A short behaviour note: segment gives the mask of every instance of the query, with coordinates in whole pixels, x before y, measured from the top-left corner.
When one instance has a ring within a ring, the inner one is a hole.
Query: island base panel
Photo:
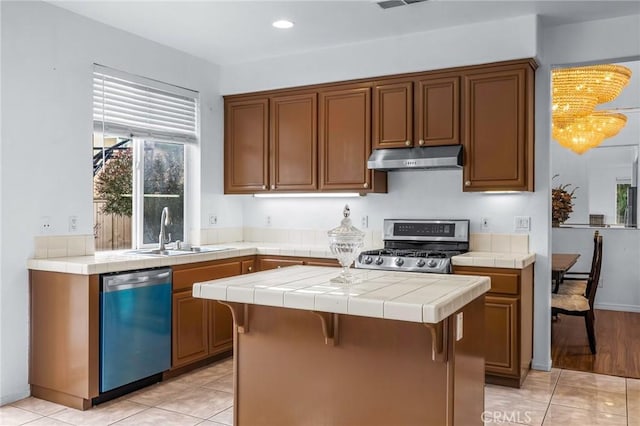
[[[310,311],[249,305],[249,332],[236,334],[235,425],[391,425],[480,425],[484,394],[483,384],[484,370],[483,341],[484,296],[464,307],[464,339],[455,342],[455,314],[447,319],[446,349],[448,361],[432,361],[431,332],[424,324],[346,315],[339,315],[339,337],[335,345],[327,344],[319,317]]]

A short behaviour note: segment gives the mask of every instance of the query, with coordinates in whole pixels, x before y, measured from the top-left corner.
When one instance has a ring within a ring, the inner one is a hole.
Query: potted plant
[[[573,204],[574,194],[578,187],[573,188],[569,193],[570,184],[561,184],[556,187],[552,188],[552,226],[557,227],[568,219],[573,210]],[[554,179],[560,175],[554,175]]]

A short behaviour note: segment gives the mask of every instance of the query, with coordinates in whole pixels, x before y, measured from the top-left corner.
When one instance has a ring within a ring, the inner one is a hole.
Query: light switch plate
[[[514,231],[529,231],[530,229],[530,217],[528,216],[515,216],[514,219]]]
[[[463,337],[463,313],[461,312],[456,315],[456,341],[460,341]]]

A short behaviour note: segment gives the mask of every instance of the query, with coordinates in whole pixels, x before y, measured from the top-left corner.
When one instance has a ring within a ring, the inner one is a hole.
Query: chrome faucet
[[[159,243],[158,250],[165,250],[165,244],[169,243],[171,238],[170,233],[167,239],[166,232],[166,226],[171,225],[171,216],[168,207],[164,207],[162,211],[161,218],[160,230],[159,239]]]

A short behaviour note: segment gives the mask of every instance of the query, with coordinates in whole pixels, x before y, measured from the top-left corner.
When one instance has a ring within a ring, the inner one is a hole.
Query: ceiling
[[[177,49],[220,65],[247,62],[277,56],[382,38],[480,22],[537,14],[545,26],[640,14],[640,0],[608,1],[557,1],[543,0],[529,1],[517,0],[487,1],[433,0],[383,10],[372,0],[338,1],[314,1],[308,0],[286,1],[216,1],[131,1],[49,0],[52,4],[117,28]],[[271,22],[284,18],[294,21],[296,26],[289,30],[279,30],[272,27]]]

